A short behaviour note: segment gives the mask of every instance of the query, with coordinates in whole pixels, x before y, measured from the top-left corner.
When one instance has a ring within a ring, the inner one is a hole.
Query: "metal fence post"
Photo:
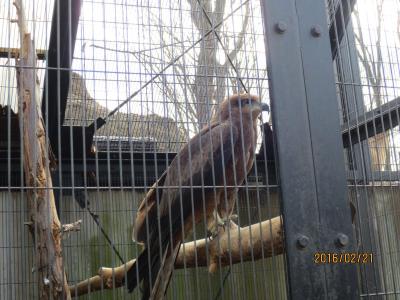
[[[353,299],[357,297],[358,289],[356,265],[336,263],[315,264],[315,253],[346,253],[354,251],[355,246],[352,229],[349,204],[347,198],[346,181],[342,143],[341,139],[333,69],[328,31],[325,1],[305,0],[262,0],[263,7],[273,119],[277,142],[280,184],[282,194],[289,282],[289,293],[293,299]]]

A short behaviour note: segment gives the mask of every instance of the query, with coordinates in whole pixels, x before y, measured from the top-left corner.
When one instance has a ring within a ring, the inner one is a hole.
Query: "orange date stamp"
[[[373,262],[373,254],[368,252],[361,253],[355,252],[334,253],[328,252],[316,252],[314,255],[314,263],[317,264],[367,264]]]

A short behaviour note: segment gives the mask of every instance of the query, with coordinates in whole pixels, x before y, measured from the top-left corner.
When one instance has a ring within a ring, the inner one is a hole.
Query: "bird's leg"
[[[216,209],[213,212],[213,218],[212,216],[211,226],[209,226],[208,231],[208,236],[211,240],[218,236],[219,228],[219,227],[224,226],[224,222],[223,221],[219,215]]]
[[[225,230],[226,227],[229,226],[231,220],[235,221],[239,218],[236,214],[232,214],[229,216],[225,217],[221,217],[216,209],[215,209],[213,213],[214,220],[213,220],[211,228],[207,231],[209,231],[209,237],[211,240],[218,236],[219,232],[219,227],[221,227]]]
[[[219,226],[223,227],[224,231],[226,227],[228,227],[231,221],[235,221],[235,223],[238,219],[238,215],[236,214],[231,214],[228,216],[224,217],[220,217],[218,213],[217,214],[217,222]]]
[[[225,219],[220,217],[220,216],[217,210],[214,210],[214,216],[215,222],[217,226],[224,227],[225,225]]]

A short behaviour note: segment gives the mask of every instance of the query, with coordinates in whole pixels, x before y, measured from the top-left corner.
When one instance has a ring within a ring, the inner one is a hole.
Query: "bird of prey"
[[[163,299],[169,283],[180,246],[185,237],[190,233],[196,223],[203,221],[209,222],[216,216],[220,220],[229,220],[233,210],[238,186],[242,184],[247,174],[252,167],[257,138],[257,120],[263,110],[268,110],[268,105],[261,103],[258,97],[247,94],[238,94],[230,97],[221,102],[218,113],[210,120],[210,125],[204,128],[185,145],[176,156],[163,174],[147,193],[138,209],[133,232],[133,239],[137,242],[144,244],[144,249],[126,275],[125,281],[130,292],[142,281],[142,299]]]

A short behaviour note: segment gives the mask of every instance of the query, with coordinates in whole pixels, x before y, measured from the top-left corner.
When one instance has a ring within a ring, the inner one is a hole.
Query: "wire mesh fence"
[[[11,2],[4,1],[1,19],[4,30],[1,37],[2,170],[1,190],[2,234],[1,259],[6,271],[1,278],[1,299],[24,299],[38,296],[41,292],[39,269],[50,269],[52,265],[40,265],[34,256],[40,249],[40,241],[29,236],[29,227],[37,237],[37,228],[31,226],[29,193],[42,189],[54,191],[54,202],[61,224],[71,224],[81,219],[80,231],[62,234],[62,269],[65,273],[72,297],[121,299],[128,296],[126,288],[109,288],[119,280],[116,273],[99,285],[88,280],[97,274],[100,267],[116,267],[129,262],[143,251],[143,247],[131,240],[133,226],[140,202],[186,143],[204,128],[211,126],[212,118],[218,115],[218,107],[222,100],[236,93],[249,92],[258,95],[265,104],[269,102],[262,20],[260,4],[249,1],[193,1],[172,3],[155,1],[136,3],[128,1],[24,1],[27,23],[38,54],[37,64],[24,67],[37,73],[40,91],[37,103],[41,109],[46,137],[46,148],[54,157],[47,156],[51,164],[46,175],[50,178],[43,187],[27,182],[23,165],[25,155],[23,105],[18,99],[18,76],[15,57],[21,58],[21,41],[16,12]],[[184,265],[174,272],[167,295],[172,299],[221,298],[225,299],[251,297],[255,299],[267,295],[273,298],[286,298],[284,258],[272,247],[272,253],[239,253],[235,263],[218,262],[224,266],[211,275],[202,261],[211,259],[206,251],[192,267]],[[261,222],[280,215],[275,165],[265,160],[273,148],[266,149],[260,134],[248,159],[255,162],[250,174],[245,180],[226,187],[234,190],[236,224],[242,229],[254,223],[254,236],[273,228],[261,227]],[[182,241],[213,240],[203,221],[193,225],[193,232],[186,235]],[[227,231],[234,235],[235,229],[225,225],[219,229],[221,235]],[[51,272],[47,271],[50,291],[56,288],[51,281]],[[219,188],[214,177],[214,185],[203,186],[203,190]],[[138,298],[141,293],[137,288],[133,294]],[[81,288],[82,284],[88,286],[84,292]],[[263,115],[265,123],[269,115]]]
[[[397,203],[399,199],[399,147],[400,143],[399,126],[398,72],[399,68],[398,52],[399,46],[399,5],[397,1],[383,0],[360,2],[350,1],[329,1],[332,16],[339,7],[339,12],[333,22],[336,35],[342,30],[343,38],[334,61],[337,75],[337,88],[343,132],[348,133],[352,130],[352,135],[347,135],[345,153],[347,165],[349,188],[349,197],[356,209],[355,226],[359,252],[374,253],[374,264],[361,265],[359,269],[360,297],[394,299],[398,297],[399,276],[398,263],[399,254],[398,235],[398,214]],[[348,19],[346,16],[347,12],[353,12]]]
[[[50,298],[65,297],[92,299],[113,299],[138,298],[167,284],[167,299],[288,299],[288,271],[285,257],[277,153],[270,114],[261,111],[261,103],[270,105],[262,1],[236,0],[223,1],[205,0],[172,1],[68,0],[1,1],[0,20],[3,29],[0,33],[0,266],[0,299]],[[358,252],[373,253],[373,263],[358,266],[360,297],[397,298],[400,282],[398,232],[399,169],[400,147],[398,82],[399,78],[400,6],[396,0],[327,0],[326,10],[339,110],[331,112],[340,116],[347,179]],[[158,269],[165,270],[171,256],[175,266],[169,283],[169,274],[159,276]],[[35,61],[29,61],[28,37],[33,40]],[[130,280],[134,277],[135,284],[146,282],[129,294]],[[236,99],[234,94],[256,94],[260,101],[245,95]]]

